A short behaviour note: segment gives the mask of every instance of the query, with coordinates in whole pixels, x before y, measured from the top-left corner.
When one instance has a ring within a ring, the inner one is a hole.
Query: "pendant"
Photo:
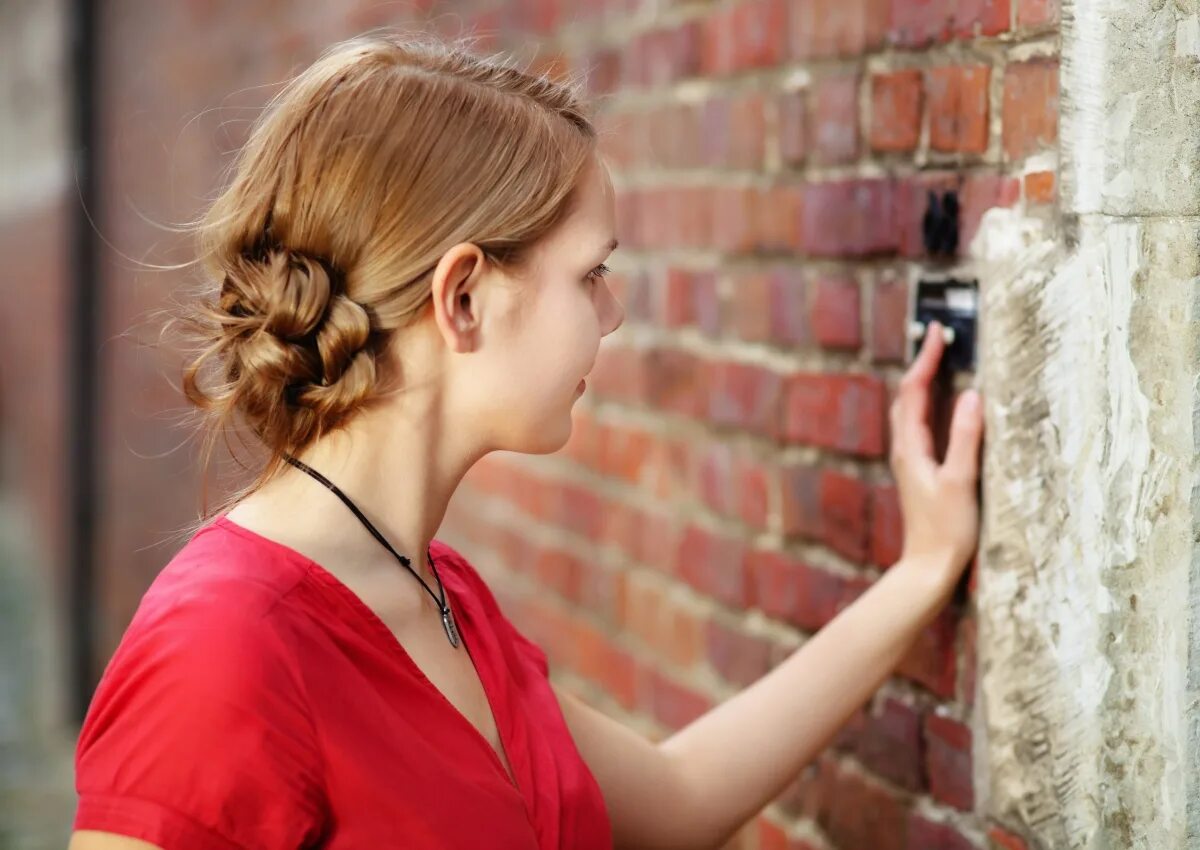
[[[455,624],[449,604],[443,609],[442,616],[443,626],[450,644],[456,648],[459,646],[460,639],[456,624]]]

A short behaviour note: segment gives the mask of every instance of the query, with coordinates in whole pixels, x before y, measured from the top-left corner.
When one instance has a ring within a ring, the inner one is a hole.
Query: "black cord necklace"
[[[439,595],[435,595],[429,586],[411,566],[410,559],[396,551],[345,494],[334,484],[318,472],[285,452],[284,457],[288,463],[310,475],[330,490],[344,502],[374,537],[398,559],[402,565],[412,573],[435,601],[441,611],[443,628],[451,645],[457,649],[460,642],[459,633],[446,597],[431,551],[427,550],[427,555],[438,586]]]

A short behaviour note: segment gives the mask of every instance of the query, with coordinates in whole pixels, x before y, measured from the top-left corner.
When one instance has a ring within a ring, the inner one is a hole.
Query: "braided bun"
[[[322,259],[294,250],[277,247],[247,252],[236,257],[226,270],[216,303],[209,306],[206,316],[221,328],[221,334],[205,356],[219,354],[224,367],[224,384],[207,391],[198,387],[198,361],[184,373],[184,391],[201,407],[226,406],[240,414],[257,437],[266,444],[295,452],[338,425],[370,395],[376,384],[376,361],[372,345],[372,315],[344,292],[344,275]]]

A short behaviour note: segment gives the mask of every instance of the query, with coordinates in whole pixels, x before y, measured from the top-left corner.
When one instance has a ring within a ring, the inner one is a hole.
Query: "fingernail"
[[[962,402],[965,412],[970,413],[976,412],[980,405],[980,399],[978,393],[973,390],[968,390],[964,392]]]

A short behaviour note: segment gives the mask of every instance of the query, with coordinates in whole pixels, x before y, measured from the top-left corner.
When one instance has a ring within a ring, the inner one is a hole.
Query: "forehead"
[[[604,249],[608,240],[615,235],[615,194],[607,168],[597,157],[593,157],[580,178],[577,195],[572,212],[563,223],[563,241],[588,254]]]

